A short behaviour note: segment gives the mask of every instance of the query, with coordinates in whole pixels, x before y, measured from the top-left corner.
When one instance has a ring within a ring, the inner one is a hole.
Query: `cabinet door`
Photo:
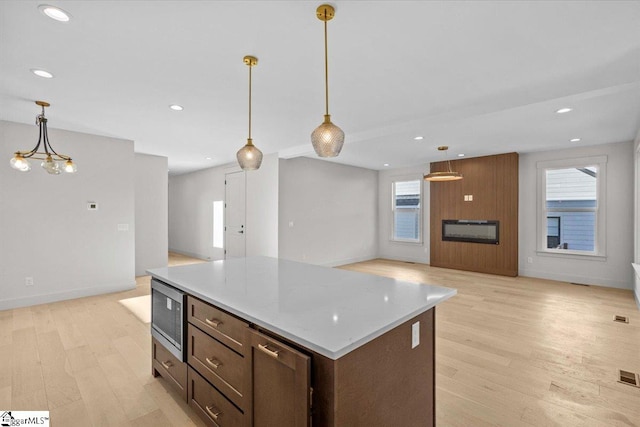
[[[281,342],[255,331],[251,331],[252,375],[253,384],[252,388],[253,402],[253,427],[306,427],[310,425],[310,357],[303,354],[285,345]]]

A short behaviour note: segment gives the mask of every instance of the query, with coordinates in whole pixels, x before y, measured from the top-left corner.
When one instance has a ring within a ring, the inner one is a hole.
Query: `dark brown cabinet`
[[[152,373],[154,377],[161,376],[167,380],[179,393],[186,402],[187,396],[187,364],[179,360],[154,338],[152,338]]]
[[[251,330],[250,334],[252,390],[252,415],[254,427],[305,427],[310,425],[310,357],[280,342],[257,331]]]

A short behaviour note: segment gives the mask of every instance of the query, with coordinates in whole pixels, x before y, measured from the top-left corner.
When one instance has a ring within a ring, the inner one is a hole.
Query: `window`
[[[606,168],[606,156],[575,159],[538,163],[538,174],[539,192],[538,215],[540,228],[538,247],[540,251],[548,253],[605,256],[604,221],[604,195]]]
[[[421,242],[421,198],[422,180],[413,180],[409,181],[396,181],[392,183],[392,205],[393,217],[392,240],[408,242]]]

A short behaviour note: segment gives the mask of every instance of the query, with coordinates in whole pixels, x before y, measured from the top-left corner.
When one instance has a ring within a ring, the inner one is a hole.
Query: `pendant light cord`
[[[328,77],[328,53],[327,30],[327,12],[325,8],[324,15],[325,13],[324,26],[324,33],[325,55],[325,95],[326,115],[329,115],[329,100]]]
[[[249,65],[249,117],[248,121],[249,133],[248,138],[251,139],[251,127],[252,123],[251,119],[252,109],[251,104],[252,106],[252,65]]]

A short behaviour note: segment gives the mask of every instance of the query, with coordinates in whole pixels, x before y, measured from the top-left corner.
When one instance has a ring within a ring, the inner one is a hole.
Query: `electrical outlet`
[[[528,263],[531,264],[533,263],[533,259],[532,257],[528,257],[527,260]]]
[[[34,282],[33,277],[25,277],[25,286],[34,286]]]
[[[412,324],[412,349],[417,347],[419,345],[420,341],[420,322],[415,322],[417,323]]]

